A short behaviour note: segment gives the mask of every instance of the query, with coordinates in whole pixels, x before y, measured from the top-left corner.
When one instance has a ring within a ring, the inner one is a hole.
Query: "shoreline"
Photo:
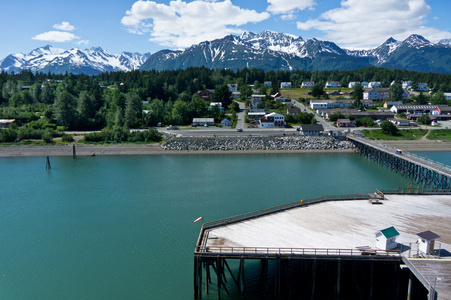
[[[122,144],[100,145],[78,144],[68,144],[66,145],[44,146],[0,146],[0,157],[24,157],[47,156],[73,156],[73,145],[75,145],[76,156],[85,156],[114,155],[118,156],[125,155],[196,155],[239,154],[289,154],[312,153],[354,153],[355,149],[313,150],[217,150],[206,150],[202,151],[184,150],[163,150],[160,144]],[[451,142],[444,141],[430,140],[377,140],[378,143],[406,151],[451,151]]]
[[[356,151],[353,149],[319,150],[209,150],[202,151],[178,150],[165,150],[161,148],[160,144],[134,145],[128,145],[119,144],[115,145],[75,145],[76,156],[115,156],[148,155],[212,155],[225,154],[229,155],[238,154],[288,154],[311,153],[352,153]],[[26,157],[49,156],[73,156],[73,145],[62,145],[60,146],[12,146],[0,147],[0,157]]]

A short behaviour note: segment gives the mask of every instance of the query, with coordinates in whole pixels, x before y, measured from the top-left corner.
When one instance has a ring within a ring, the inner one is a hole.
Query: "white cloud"
[[[78,37],[73,34],[68,32],[56,31],[50,31],[48,32],[42,33],[35,36],[32,39],[36,40],[52,42],[67,42],[71,41],[75,39],[79,39],[79,37]]]
[[[222,37],[228,34],[242,32],[239,26],[249,23],[254,23],[262,21],[270,17],[269,13],[265,12],[259,13],[255,11],[241,8],[232,4],[230,0],[218,1],[209,1],[197,0],[189,3],[178,0],[169,2],[169,5],[157,3],[153,1],[145,1],[139,0],[132,5],[131,9],[126,11],[125,15],[120,22],[127,27],[130,32],[137,34],[150,33],[150,41],[156,42],[162,45],[181,48],[190,46],[203,41]]]
[[[81,40],[76,43],[79,45],[88,45],[90,41],[88,40]]]
[[[64,31],[71,31],[75,30],[75,27],[68,22],[62,22],[61,24],[57,24],[53,25],[53,28]]]
[[[304,10],[310,8],[311,8],[316,5],[315,1],[313,0],[299,0],[295,1],[291,0],[266,0],[269,4],[267,10],[272,13],[277,14],[281,14],[285,15],[292,16],[294,11],[299,10]]]
[[[324,38],[335,42],[343,46],[357,48],[373,47],[379,45],[384,42],[387,38],[392,37],[399,40],[403,40],[412,34],[419,34],[432,41],[436,41],[450,36],[450,32],[441,31],[433,28],[424,26],[427,16],[431,10],[430,6],[426,4],[425,0],[379,0],[375,1],[357,0],[342,0],[340,8],[330,10],[323,13],[319,18],[297,23],[298,29],[305,30],[310,30],[314,29],[326,32]]]

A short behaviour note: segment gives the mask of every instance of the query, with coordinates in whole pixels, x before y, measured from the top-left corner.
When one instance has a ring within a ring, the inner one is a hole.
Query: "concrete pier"
[[[274,295],[287,295],[287,289],[292,291],[291,279],[287,279],[286,273],[292,274],[291,278],[296,278],[294,271],[304,268],[310,278],[320,272],[324,276],[331,276],[334,287],[333,297],[339,299],[341,295],[357,292],[349,281],[351,270],[364,270],[366,283],[362,289],[366,298],[380,299],[384,295],[383,288],[396,282],[386,293],[394,293],[398,296],[390,295],[389,299],[408,299],[425,299],[426,295],[433,295],[431,278],[449,278],[437,270],[447,270],[448,261],[451,257],[451,195],[385,195],[383,200],[375,201],[371,194],[366,199],[343,201],[329,201],[303,205],[255,217],[249,216],[245,219],[203,229],[200,235],[195,254],[199,262],[211,255],[221,259],[261,259],[262,278],[267,278],[268,263],[278,274],[273,281],[275,290]],[[436,244],[436,256],[423,259],[433,259],[442,267],[417,268],[419,276],[414,275],[409,279],[409,271],[400,267],[404,265],[403,258],[413,262],[408,265],[418,265],[418,261],[426,261],[418,257],[416,234],[430,229],[441,237]],[[399,231],[398,248],[393,251],[385,251],[375,248],[375,232],[393,225]],[[451,291],[447,279],[436,281],[438,299],[446,299]],[[373,279],[387,279],[385,287],[372,285]],[[315,294],[315,280],[309,280],[309,287]],[[238,269],[244,274],[244,260]],[[202,297],[198,290],[194,298]],[[225,278],[227,272],[223,272],[221,276]],[[228,273],[233,275],[233,269]],[[297,260],[302,262],[292,263]]]

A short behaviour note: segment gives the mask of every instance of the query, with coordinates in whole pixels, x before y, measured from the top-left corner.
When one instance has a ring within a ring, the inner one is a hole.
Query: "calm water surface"
[[[1,158],[0,164],[0,299],[193,299],[193,252],[201,224],[192,222],[200,216],[209,221],[321,195],[375,192],[375,188],[393,188],[406,184],[408,180],[356,154],[281,154],[275,155],[227,155],[92,157],[83,158],[51,157],[51,171],[45,170],[45,158]]]

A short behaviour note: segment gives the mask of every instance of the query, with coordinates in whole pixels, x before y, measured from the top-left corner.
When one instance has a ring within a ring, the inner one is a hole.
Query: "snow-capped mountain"
[[[75,74],[97,74],[102,72],[121,71],[128,71],[136,69],[147,70],[161,70],[184,69],[190,67],[205,67],[217,69],[229,69],[256,68],[266,70],[350,70],[373,66],[411,70],[423,72],[451,73],[451,39],[443,40],[436,44],[432,43],[420,35],[412,35],[403,41],[398,41],[392,38],[387,39],[384,43],[374,49],[360,50],[350,50],[341,48],[331,41],[322,41],[314,38],[308,39],[288,34],[266,31],[260,33],[244,32],[240,35],[228,35],[222,38],[193,45],[185,50],[161,50],[152,55],[124,52],[120,55],[112,54],[100,48],[93,48],[82,50],[75,48],[68,51],[47,46],[36,49],[27,54],[18,54],[10,55],[0,61],[0,70],[8,72],[17,72],[23,69],[29,69],[33,71],[60,73],[71,72]]]
[[[166,50],[155,53],[139,68],[145,70],[155,69],[162,70],[204,66],[210,68],[221,68],[240,69],[245,67],[269,70],[349,70],[372,66],[380,66],[388,68],[398,68],[426,72],[451,73],[451,60],[447,59],[451,54],[451,44],[449,40],[444,40],[436,44],[432,43],[420,35],[412,35],[403,41],[397,41],[391,37],[381,45],[373,49],[363,50],[351,50],[343,49],[332,42],[319,40],[314,38],[305,40],[297,36],[269,31],[265,31],[261,33],[245,32],[238,36],[230,35],[223,38],[194,45],[182,51],[174,51]]]
[[[23,69],[27,69],[39,72],[50,72],[58,74],[67,72],[77,74],[83,73],[90,75],[104,72],[119,71],[128,71],[138,69],[150,55],[150,53],[143,54],[124,52],[119,55],[110,53],[99,47],[95,47],[83,50],[76,48],[69,50],[59,49],[49,45],[32,50],[29,54],[12,54],[0,61],[0,70],[8,72],[18,72]]]
[[[332,42],[321,41],[316,39],[310,39],[306,40],[292,35],[268,31],[264,31],[261,33],[245,32],[239,36],[229,35],[221,39],[206,41],[188,48],[183,51],[172,52],[168,50],[161,51],[154,54],[139,68],[145,70],[155,69],[160,70],[183,68],[198,66],[203,66],[211,68],[221,68],[240,69],[245,67],[252,68],[258,68],[266,70],[293,70],[297,69],[310,70],[349,69],[361,68],[369,65],[358,58],[347,55],[345,51]]]

